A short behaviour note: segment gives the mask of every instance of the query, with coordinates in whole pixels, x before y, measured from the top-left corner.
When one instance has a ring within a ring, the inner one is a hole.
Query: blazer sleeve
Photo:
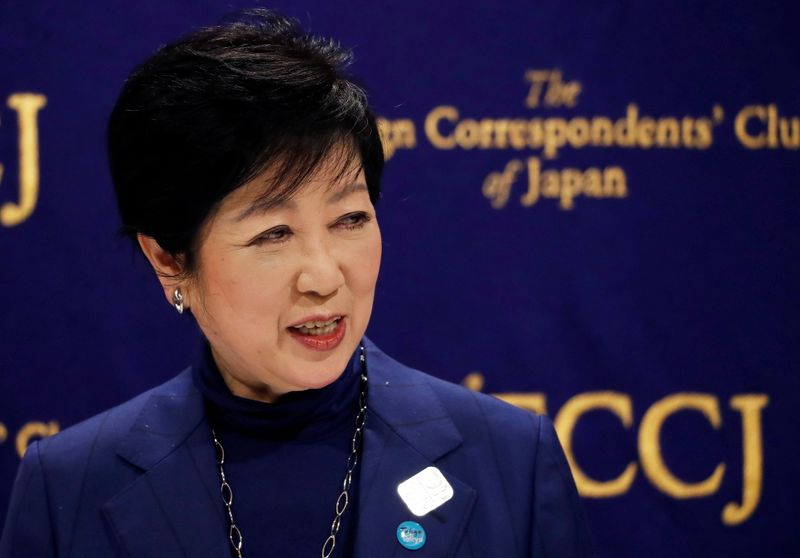
[[[5,524],[0,541],[0,558],[46,558],[55,557],[55,550],[45,482],[39,452],[38,442],[34,442],[28,448],[20,465],[13,488]]]
[[[551,420],[545,416],[534,416],[534,420],[538,420],[538,441],[535,462],[535,481],[534,486],[532,540],[531,557],[564,558],[582,558],[594,556],[585,515],[566,459]]]

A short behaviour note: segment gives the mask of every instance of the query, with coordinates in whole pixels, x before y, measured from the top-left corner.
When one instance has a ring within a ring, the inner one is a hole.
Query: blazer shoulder
[[[491,395],[474,391],[418,371],[416,372],[424,376],[462,433],[469,433],[473,437],[477,436],[482,440],[487,437],[500,454],[515,454],[521,457],[526,450],[530,450],[529,460],[533,461],[538,446],[542,439],[542,430],[547,430],[550,418],[515,406]]]
[[[131,430],[150,399],[154,396],[176,394],[186,391],[186,384],[192,380],[189,367],[176,376],[164,383],[139,394],[122,403],[75,424],[54,435],[42,439],[36,442],[43,467],[57,462],[62,469],[86,461],[90,453],[97,453],[109,448],[113,449],[122,436]]]
[[[382,372],[381,381],[389,381],[404,384],[423,384],[428,386],[445,412],[467,441],[471,440],[481,444],[492,444],[502,453],[513,452],[519,453],[529,448],[534,452],[527,458],[531,460],[535,457],[535,450],[541,438],[542,429],[546,430],[550,419],[512,405],[493,396],[471,390],[463,386],[449,382],[403,364],[388,356],[371,344],[371,356]],[[521,440],[533,441],[533,443],[520,444]]]

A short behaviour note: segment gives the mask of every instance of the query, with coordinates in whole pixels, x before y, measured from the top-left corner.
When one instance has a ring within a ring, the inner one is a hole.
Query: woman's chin
[[[347,365],[347,361],[340,367],[333,370],[329,368],[321,369],[314,367],[315,369],[309,371],[296,381],[301,390],[321,389],[333,383],[344,373],[344,369]]]

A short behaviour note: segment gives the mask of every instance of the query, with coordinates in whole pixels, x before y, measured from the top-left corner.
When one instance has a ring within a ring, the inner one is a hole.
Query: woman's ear
[[[184,286],[185,281],[183,277],[183,262],[162,248],[153,237],[138,232],[137,239],[143,253],[150,263],[163,288],[165,297],[171,306],[173,303],[173,299],[175,290]],[[183,293],[185,299],[185,293]]]

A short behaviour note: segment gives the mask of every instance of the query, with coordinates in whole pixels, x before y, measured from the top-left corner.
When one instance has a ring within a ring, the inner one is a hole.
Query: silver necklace
[[[356,418],[356,427],[351,442],[351,449],[346,462],[346,468],[341,492],[336,500],[334,517],[329,534],[322,546],[321,558],[330,558],[336,545],[336,537],[340,529],[342,517],[349,504],[349,489],[352,483],[353,474],[357,465],[366,418],[367,406],[367,373],[365,351],[364,345],[360,345],[360,354],[359,358],[361,365],[360,383],[359,408]],[[241,532],[235,523],[232,506],[233,502],[233,492],[224,471],[225,451],[214,429],[211,429],[221,481],[221,496],[227,512],[229,523],[229,540],[236,558],[242,558],[243,537]]]

